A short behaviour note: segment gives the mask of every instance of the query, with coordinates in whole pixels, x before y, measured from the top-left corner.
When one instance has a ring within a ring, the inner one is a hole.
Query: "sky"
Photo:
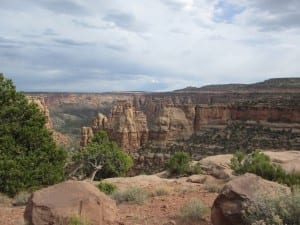
[[[25,0],[0,0],[0,72],[13,80],[19,91],[62,91],[85,92],[128,91],[168,91],[191,86],[198,87],[209,84],[234,83],[250,83],[262,81],[269,78],[284,77],[300,77],[300,0],[294,0]]]

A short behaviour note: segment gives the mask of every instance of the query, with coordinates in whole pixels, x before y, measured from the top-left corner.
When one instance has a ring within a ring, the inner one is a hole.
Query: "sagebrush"
[[[146,190],[142,188],[136,187],[131,187],[123,191],[116,192],[113,194],[113,198],[115,199],[117,203],[133,203],[142,204],[149,196],[149,192]]]
[[[192,199],[184,204],[179,210],[177,217],[179,218],[181,222],[185,224],[199,222],[205,219],[210,209],[199,200],[197,199]]]

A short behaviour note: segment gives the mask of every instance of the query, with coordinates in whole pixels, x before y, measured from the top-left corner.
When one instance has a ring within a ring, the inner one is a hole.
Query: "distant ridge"
[[[300,89],[300,78],[296,77],[298,78],[274,78],[266,80],[265,81],[251,84],[226,84],[212,85],[208,85],[201,87],[188,87],[181,89],[173,91],[175,92],[188,92],[209,91],[241,91],[246,90],[244,91],[255,89],[260,89],[260,90],[265,88],[268,89]]]

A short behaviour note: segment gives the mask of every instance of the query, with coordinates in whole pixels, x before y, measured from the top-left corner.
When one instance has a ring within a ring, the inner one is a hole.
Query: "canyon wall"
[[[194,134],[203,131],[208,127],[221,126],[225,127],[229,124],[236,121],[247,122],[251,121],[258,123],[280,124],[285,123],[294,124],[292,123],[300,124],[300,107],[257,105],[249,106],[243,106],[236,104],[211,104],[213,105],[203,104],[196,105],[194,104],[177,105],[169,102],[165,103],[161,101],[154,103],[145,103],[147,110],[144,112],[136,110],[132,103],[128,101],[117,101],[107,117],[100,113],[93,121],[92,128],[88,128],[95,132],[101,129],[106,130],[111,138],[125,151],[132,152],[145,145],[151,145],[163,147],[181,140],[187,140]],[[83,146],[88,138],[83,132],[82,141]]]

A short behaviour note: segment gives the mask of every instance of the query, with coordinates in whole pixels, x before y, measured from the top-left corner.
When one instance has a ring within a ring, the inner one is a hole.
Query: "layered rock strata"
[[[159,146],[166,146],[177,141],[189,139],[192,135],[203,132],[208,129],[214,129],[219,128],[224,129],[230,124],[236,121],[258,124],[268,124],[268,126],[275,126],[275,129],[279,129],[286,124],[300,124],[300,110],[298,107],[276,106],[263,105],[243,106],[236,104],[215,104],[211,105],[205,104],[186,104],[184,105],[166,104],[162,101],[146,103],[139,101],[138,106],[142,109],[143,104],[145,112],[136,110],[133,104],[127,101],[117,101],[113,107],[108,117],[100,114],[94,119],[91,128],[83,128],[82,132],[82,147],[86,144],[93,132],[102,129],[107,131],[111,139],[118,143],[120,147],[129,152],[133,151],[147,144]],[[224,138],[231,139],[230,133]]]

